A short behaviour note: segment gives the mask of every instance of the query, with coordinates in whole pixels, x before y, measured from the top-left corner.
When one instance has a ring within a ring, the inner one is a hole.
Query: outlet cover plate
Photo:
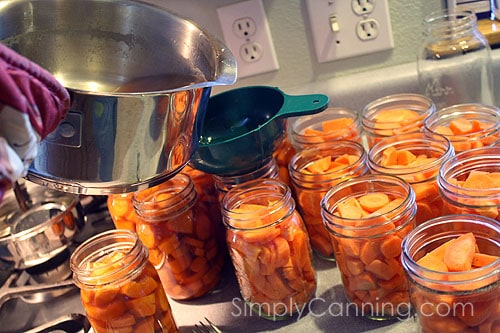
[[[223,33],[226,46],[230,49],[236,59],[238,74],[238,78],[241,78],[264,73],[280,69],[274,46],[271,33],[262,0],[248,0],[217,8],[217,12]]]
[[[382,51],[389,50],[394,48],[394,44],[387,0],[369,0],[371,11],[363,14],[356,13],[353,7],[353,1],[347,0],[306,0],[306,4],[317,61],[321,63],[369,54]],[[359,23],[375,20],[377,24],[376,36],[373,38],[359,37]],[[331,26],[336,25],[334,30]]]

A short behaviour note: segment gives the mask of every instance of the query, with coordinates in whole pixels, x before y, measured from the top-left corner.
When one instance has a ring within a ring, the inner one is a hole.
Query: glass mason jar
[[[193,182],[198,194],[198,200],[204,203],[208,209],[210,219],[216,226],[217,240],[219,244],[219,248],[227,253],[225,239],[225,228],[222,222],[221,209],[220,207],[219,194],[215,186],[215,182],[213,175],[191,167],[188,165],[180,172],[187,174]]]
[[[454,149],[450,142],[444,137],[440,135],[429,133],[418,132],[398,135],[381,140],[370,149],[368,153],[368,165],[372,173],[391,175],[395,175],[407,181],[412,187],[415,193],[417,209],[416,220],[417,225],[427,220],[443,215],[443,200],[440,196],[437,181],[438,172],[442,164],[454,155]]]
[[[274,159],[275,159],[279,169],[278,174],[279,174],[278,178],[283,182],[290,186],[290,181],[288,171],[288,166],[289,162],[295,153],[295,149],[292,145],[289,135],[289,127],[287,122],[287,130],[286,135],[280,145],[278,146],[273,154]]]
[[[484,147],[462,152],[449,159],[441,166],[437,180],[441,196],[444,204],[443,213],[448,215],[451,214],[476,214],[486,216],[500,221],[500,147]]]
[[[261,166],[255,170],[250,172],[239,175],[224,176],[220,175],[213,175],[215,182],[215,186],[219,194],[219,202],[222,202],[223,197],[229,190],[238,185],[244,183],[248,181],[259,179],[279,179],[284,182],[280,177],[280,168],[278,164],[276,159],[272,157]]]
[[[375,100],[366,105],[363,110],[361,120],[367,147],[369,149],[376,143],[382,139],[391,136],[405,133],[420,132],[424,124],[424,120],[435,112],[436,108],[432,100],[425,96],[417,94],[402,93],[386,96]]]
[[[148,260],[148,251],[138,238],[136,234],[128,230],[110,230],[90,238],[79,246],[71,255],[70,264],[75,284],[80,288],[82,303],[94,332],[98,333],[107,332],[178,332],[168,299],[163,288],[156,270]]]
[[[450,240],[467,233],[473,233],[476,240],[476,247],[480,253],[500,257],[500,223],[486,217],[475,215],[459,214],[439,217],[422,224],[409,233],[403,242],[402,263],[408,278],[412,308],[416,312],[421,332],[498,332],[500,328],[500,259],[484,266],[465,271],[443,272],[432,270],[422,266],[419,260],[428,253]]]
[[[459,104],[444,108],[439,110],[427,118],[424,123],[424,130],[429,132],[443,135],[449,139],[453,145],[456,153],[469,150],[475,148],[494,145],[499,138],[500,130],[500,109],[492,105],[473,103]]]
[[[453,105],[467,103],[481,103],[495,105],[495,93],[493,77],[493,68],[490,47],[486,39],[478,30],[476,16],[472,11],[448,10],[432,13],[424,18],[423,25],[424,38],[417,55],[417,69],[421,93],[431,98],[439,109]]]
[[[410,185],[401,178],[390,175],[375,175],[369,174],[344,181],[331,188],[325,195],[321,202],[321,211],[325,225],[331,233],[335,250],[335,256],[349,303],[356,304],[356,313],[371,319],[380,320],[406,316],[409,314],[409,297],[405,274],[400,261],[402,240],[414,228],[416,211],[415,195]],[[384,205],[376,208],[378,204],[383,204],[382,196],[386,200]]]
[[[222,208],[223,220],[227,228],[226,237],[229,250],[243,299],[255,313],[266,319],[277,320],[289,318],[306,305],[313,298],[316,288],[316,276],[312,261],[312,253],[307,232],[301,217],[295,209],[295,204],[289,187],[280,181],[272,179],[256,179],[234,187],[223,197]]]
[[[224,259],[224,253],[218,246],[216,230],[216,223],[210,219],[209,210],[205,203],[199,200],[197,192],[191,178],[185,174],[180,173],[161,184],[135,193],[133,201],[138,218],[136,226],[137,234],[149,251],[149,259],[157,270],[167,294],[172,298],[178,300],[186,300],[196,298],[206,294],[214,288],[219,282]]]
[[[117,229],[124,229],[136,232],[136,226],[137,216],[133,207],[132,198],[135,193],[131,192],[130,193],[116,194],[112,194],[108,195],[107,200],[107,207],[114,224]]]
[[[297,208],[301,214],[307,228],[313,250],[321,257],[330,260],[335,260],[333,245],[330,234],[323,223],[321,213],[321,200],[325,194],[331,187],[344,180],[366,174],[368,170],[367,163],[367,155],[363,146],[358,142],[343,140],[339,140],[335,142],[327,142],[302,150],[293,157],[289,165],[289,170],[294,196],[297,202]]]
[[[329,142],[337,140],[347,140],[362,143],[361,136],[361,125],[359,113],[349,108],[341,107],[331,107],[321,112],[313,115],[297,117],[291,123],[290,135],[292,144],[297,152],[308,147],[325,142]]]

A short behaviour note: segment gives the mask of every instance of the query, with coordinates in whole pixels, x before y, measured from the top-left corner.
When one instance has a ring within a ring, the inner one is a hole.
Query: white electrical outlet
[[[260,74],[272,71],[278,70],[279,66],[262,0],[249,0],[217,8],[217,12],[223,33],[226,46],[229,48],[236,58],[239,78]]]
[[[394,44],[387,0],[306,0],[306,3],[317,61],[321,63],[363,55],[393,49]]]

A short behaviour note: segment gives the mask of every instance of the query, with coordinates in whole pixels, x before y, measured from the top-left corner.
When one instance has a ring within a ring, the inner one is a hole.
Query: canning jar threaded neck
[[[242,174],[232,175],[213,175],[215,186],[218,192],[223,194],[228,192],[232,188],[238,185],[245,182],[264,178],[274,179],[278,178],[279,174],[279,166],[275,158],[272,157],[266,161],[263,161],[262,165],[256,169],[250,172]]]
[[[256,179],[236,186],[229,190],[223,198],[221,206],[223,221],[226,226],[231,229],[247,230],[263,228],[283,222],[294,213],[296,205],[289,186],[276,179]],[[262,225],[255,227],[255,219],[262,219]],[[252,210],[246,209],[240,209],[243,207],[252,207]],[[250,224],[253,227],[245,227]]]
[[[438,39],[459,37],[470,34],[478,30],[477,27],[477,19],[474,12],[465,10],[467,11],[441,11],[432,13],[424,18],[424,35]]]
[[[73,253],[70,260],[70,266],[73,273],[73,279],[76,285],[81,288],[97,288],[102,285],[119,284],[129,280],[133,279],[140,274],[148,261],[148,249],[141,243],[136,234],[128,230],[114,229],[99,234],[89,239],[80,245]]]
[[[171,218],[181,214],[192,208],[196,202],[198,195],[193,180],[186,174],[180,173],[175,176],[167,180],[163,183],[154,187],[144,190],[135,193],[132,200],[135,212],[140,218],[149,222],[161,222],[165,220],[165,215]]]
[[[486,289],[493,290],[500,282],[497,277],[500,267],[500,261],[497,260],[480,268],[461,272],[441,272],[423,267],[418,262],[422,257],[434,249],[448,241],[466,233],[473,232],[478,244],[494,252],[490,253],[497,256],[500,252],[500,225],[494,220],[485,216],[468,214],[452,214],[435,218],[425,222],[414,229],[403,239],[401,261],[410,281],[429,290],[435,290],[441,292],[452,292],[456,294],[463,294],[480,293]],[[477,289],[472,290],[472,286]]]

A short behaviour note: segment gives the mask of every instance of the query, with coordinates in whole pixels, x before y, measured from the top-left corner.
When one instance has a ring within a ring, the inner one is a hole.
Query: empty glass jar
[[[417,65],[419,81],[421,92],[433,100],[438,109],[456,104],[469,103],[476,103],[495,104],[492,61],[490,47],[487,41],[477,28],[477,18],[472,11],[447,10],[433,13],[424,18],[424,40],[419,49],[417,59]]]

